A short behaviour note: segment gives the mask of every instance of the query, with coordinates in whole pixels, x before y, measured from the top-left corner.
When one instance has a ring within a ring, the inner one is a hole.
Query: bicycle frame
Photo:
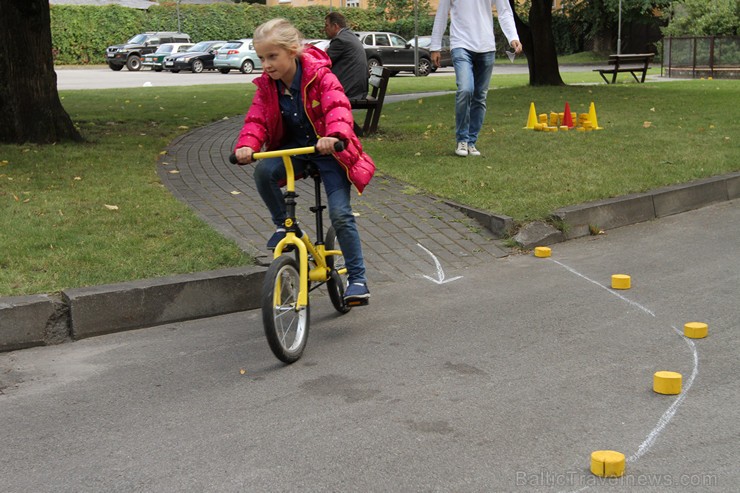
[[[340,250],[326,250],[323,239],[323,225],[322,212],[325,207],[321,204],[320,183],[319,177],[315,177],[316,206],[309,209],[316,214],[316,227],[317,239],[315,243],[311,241],[307,232],[303,231],[302,237],[297,237],[296,200],[294,170],[292,164],[291,156],[316,153],[314,146],[256,153],[252,154],[254,160],[281,157],[285,166],[287,182],[284,197],[286,208],[286,217],[284,224],[286,231],[286,236],[277,245],[274,250],[273,259],[279,258],[288,247],[292,246],[297,249],[299,257],[300,289],[295,308],[296,312],[308,305],[308,281],[325,283],[329,278],[331,270],[326,261],[327,257],[342,254]],[[309,270],[309,254],[313,259],[315,266]],[[341,268],[338,274],[346,274],[346,268]]]

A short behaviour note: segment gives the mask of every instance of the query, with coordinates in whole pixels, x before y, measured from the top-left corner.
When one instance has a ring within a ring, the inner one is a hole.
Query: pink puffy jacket
[[[375,172],[375,165],[370,156],[363,152],[362,146],[353,129],[354,121],[350,104],[337,77],[330,71],[331,61],[324,51],[307,44],[300,56],[302,67],[301,91],[305,111],[318,137],[335,137],[345,142],[345,150],[334,154],[339,163],[345,170],[349,180],[361,194]],[[257,90],[234,149],[247,146],[256,151],[277,149],[286,141],[278,99],[277,84],[267,73],[254,80]]]

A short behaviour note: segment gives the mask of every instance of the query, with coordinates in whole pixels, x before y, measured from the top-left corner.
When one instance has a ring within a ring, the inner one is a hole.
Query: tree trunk
[[[63,140],[83,140],[60,101],[56,85],[56,74],[53,66],[49,0],[1,0],[0,5],[0,143],[51,143]]]
[[[529,15],[529,25],[525,24],[516,13],[515,8],[516,0],[508,0],[514,13],[515,22],[528,63],[530,79],[529,83],[533,86],[549,86],[564,85],[559,72],[559,68],[552,29],[552,0],[532,0]]]

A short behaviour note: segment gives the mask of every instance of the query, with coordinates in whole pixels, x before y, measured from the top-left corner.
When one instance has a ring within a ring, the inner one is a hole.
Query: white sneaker
[[[481,154],[479,150],[478,151],[474,144],[468,144],[468,151],[469,155],[474,156],[480,156]]]
[[[467,142],[458,142],[455,154],[459,156],[464,157],[468,156],[469,152],[468,150],[468,146]]]

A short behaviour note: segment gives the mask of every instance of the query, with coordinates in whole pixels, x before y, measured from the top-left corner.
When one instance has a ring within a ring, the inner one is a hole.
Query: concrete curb
[[[0,298],[0,352],[36,346],[55,344],[97,335],[259,308],[265,267],[255,267],[229,269],[99,286],[65,290],[57,296],[40,295]],[[740,198],[740,171],[730,174],[662,188],[650,192],[635,194],[566,207],[554,211],[553,216],[565,224],[564,240],[590,235],[592,228],[607,230],[686,211],[721,202]],[[514,228],[513,218],[482,211],[451,202],[446,203],[460,210],[500,237],[510,235]],[[527,248],[537,244],[538,238],[529,238]],[[548,244],[555,242],[549,235]]]
[[[97,335],[253,309],[259,307],[265,269],[261,267],[248,267],[222,270],[66,290],[56,296],[42,295],[0,298],[0,352],[42,345],[50,345]]]
[[[684,184],[663,187],[652,191],[590,202],[558,209],[552,213],[552,217],[562,223],[565,231],[561,241],[590,235],[593,229],[607,230],[692,210],[713,204],[740,198],[740,171],[728,174],[694,181]],[[512,218],[475,209],[451,202],[446,202],[477,221],[499,238],[513,234],[514,224]],[[542,240],[549,244],[556,242],[551,234],[546,238],[529,238],[521,247],[530,248]]]

